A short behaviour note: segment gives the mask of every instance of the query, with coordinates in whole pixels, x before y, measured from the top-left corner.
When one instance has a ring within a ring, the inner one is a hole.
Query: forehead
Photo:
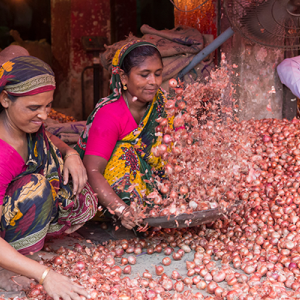
[[[41,93],[35,95],[25,96],[18,97],[16,101],[14,102],[16,103],[24,105],[46,105],[50,103],[53,99],[54,90],[50,91],[49,91]]]
[[[157,55],[152,55],[154,56],[149,56],[147,57],[141,62],[136,66],[132,68],[132,70],[135,69],[139,71],[142,70],[154,70],[161,69],[163,66],[161,60]]]

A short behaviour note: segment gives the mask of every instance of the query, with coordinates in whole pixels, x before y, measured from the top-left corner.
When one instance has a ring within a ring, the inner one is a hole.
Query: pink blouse
[[[17,176],[26,170],[26,165],[23,159],[20,155],[14,148],[0,138],[0,150],[1,148],[0,155],[0,205],[2,205],[6,190],[12,180]]]
[[[112,103],[106,105],[100,109],[96,114],[89,132],[89,136],[86,147],[85,155],[94,155],[99,156],[104,158],[108,161],[110,158],[114,148],[117,142],[121,140],[127,135],[131,132],[138,127],[122,95],[118,100]]]

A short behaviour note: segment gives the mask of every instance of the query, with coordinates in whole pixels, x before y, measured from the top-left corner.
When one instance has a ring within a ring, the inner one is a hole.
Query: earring
[[[123,84],[123,90],[127,90],[127,88],[126,84]]]

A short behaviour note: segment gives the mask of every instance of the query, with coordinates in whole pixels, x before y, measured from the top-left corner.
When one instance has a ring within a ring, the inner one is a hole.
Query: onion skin
[[[176,281],[174,285],[174,289],[175,291],[180,293],[183,292],[184,288],[184,283],[181,281]]]
[[[136,257],[132,256],[128,256],[128,259],[127,257],[129,264],[133,265],[136,264]]]
[[[170,265],[172,261],[171,260],[169,257],[165,257],[164,259],[163,257],[162,263],[163,265],[168,266]]]
[[[164,272],[164,268],[161,266],[155,266],[155,271],[157,276],[159,276],[163,274]]]

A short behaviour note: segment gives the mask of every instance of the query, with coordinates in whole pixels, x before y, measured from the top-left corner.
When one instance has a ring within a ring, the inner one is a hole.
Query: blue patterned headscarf
[[[0,69],[0,93],[4,90],[9,94],[13,96],[24,96],[33,95],[56,89],[55,88],[55,79],[54,74],[50,66],[41,60],[35,57],[29,56],[21,56],[12,59],[3,64]]]

